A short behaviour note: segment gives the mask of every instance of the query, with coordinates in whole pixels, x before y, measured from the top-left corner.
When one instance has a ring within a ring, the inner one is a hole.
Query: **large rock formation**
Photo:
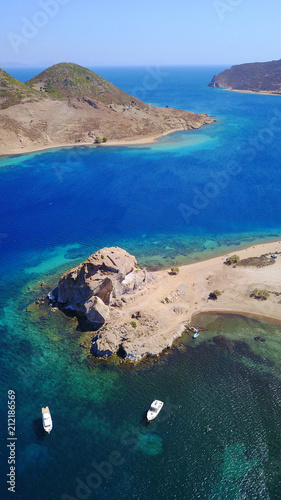
[[[70,309],[81,315],[86,317],[91,323],[101,325],[110,318],[110,306],[123,295],[146,285],[147,279],[147,272],[138,268],[136,258],[121,248],[115,247],[102,249],[90,256],[86,261],[64,274],[61,278],[57,287],[49,296],[50,299],[59,303],[62,308]]]

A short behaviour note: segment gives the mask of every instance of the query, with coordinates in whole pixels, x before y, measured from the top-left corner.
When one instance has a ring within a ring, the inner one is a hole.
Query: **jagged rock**
[[[52,302],[54,302],[58,300],[58,287],[56,287],[53,291],[48,293],[48,299]]]
[[[92,349],[93,353],[97,356],[103,357],[107,357],[110,356],[116,352],[118,348],[118,342],[116,336],[113,332],[107,332],[105,337],[101,334],[96,335],[93,340],[92,343]]]
[[[142,270],[136,267],[137,263],[136,258],[124,250],[118,247],[112,247],[108,248],[104,248],[93,254],[84,262],[76,267],[67,272],[60,278],[59,285],[53,292],[49,293],[48,297],[52,302],[56,301],[63,307],[84,315],[90,322],[102,324],[109,319],[110,310],[108,306],[116,304],[123,294],[131,292],[143,286],[145,286],[150,278],[147,274],[146,270]]]
[[[95,296],[92,296],[84,305],[85,309],[85,313],[88,320],[93,323],[103,324],[104,322],[108,320],[109,316],[109,308],[99,297]]]

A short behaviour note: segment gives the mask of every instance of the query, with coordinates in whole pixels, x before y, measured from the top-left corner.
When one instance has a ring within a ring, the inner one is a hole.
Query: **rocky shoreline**
[[[71,311],[93,336],[89,348],[91,354],[97,357],[106,358],[116,354],[121,358],[136,362],[146,357],[157,356],[171,346],[191,324],[193,315],[203,312],[230,313],[281,321],[281,286],[279,279],[281,268],[281,246],[279,242],[258,245],[237,252],[240,264],[226,265],[228,255],[180,267],[177,274],[166,271],[149,272],[145,269],[140,269],[134,256],[119,247],[104,248],[92,255],[84,262],[62,275],[58,285],[48,296],[52,309],[58,308],[67,314]],[[257,300],[252,291],[256,289],[268,290],[267,300]],[[220,290],[218,297],[213,301],[212,290]],[[276,254],[276,258],[271,258],[271,254]]]
[[[266,94],[281,95],[281,81],[280,76],[281,60],[264,62],[254,63],[246,63],[232,66],[216,75],[215,74],[208,86],[218,88],[223,88],[227,90],[258,94]]]
[[[138,311],[132,314],[132,319],[138,320],[138,329],[135,320],[128,325],[117,326],[117,321],[120,316],[121,309],[133,301],[135,293],[145,288],[154,281],[154,276],[145,269],[140,269],[134,256],[119,247],[113,247],[102,249],[92,255],[84,262],[66,273],[62,276],[56,289],[49,293],[48,297],[52,304],[65,311],[72,311],[80,318],[89,323],[89,327],[99,332],[93,337],[91,352],[100,357],[108,357],[118,352],[122,357],[138,361],[142,356],[134,353],[128,348],[128,344],[140,337],[144,338],[157,329],[158,323],[155,319]]]

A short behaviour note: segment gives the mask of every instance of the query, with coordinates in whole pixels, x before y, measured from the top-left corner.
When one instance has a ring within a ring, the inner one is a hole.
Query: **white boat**
[[[150,421],[156,418],[157,414],[158,415],[162,408],[164,404],[163,402],[158,400],[154,400],[151,405],[147,413],[147,420]]]
[[[193,336],[193,339],[197,338],[199,336],[199,332],[197,331],[196,331]]]
[[[48,434],[51,432],[53,426],[52,424],[52,420],[48,405],[44,408],[43,406],[42,411],[42,421],[44,429]]]

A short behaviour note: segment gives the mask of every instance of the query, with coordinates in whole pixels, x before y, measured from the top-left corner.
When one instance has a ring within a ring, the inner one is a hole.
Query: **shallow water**
[[[87,360],[78,343],[77,335],[68,327],[46,332],[45,326],[13,318],[18,326],[16,346],[3,329],[1,364],[4,368],[4,387],[16,388],[17,422],[17,484],[18,498],[55,498],[85,498],[128,498],[145,499],[156,493],[163,498],[206,498],[210,499],[267,498],[278,499],[281,485],[280,454],[280,420],[281,400],[280,345],[276,341],[280,335],[280,327],[239,317],[205,316],[195,320],[206,329],[195,342],[188,333],[165,355],[158,360],[142,363],[135,369]],[[148,426],[144,424],[144,414],[149,404],[156,397],[165,402],[158,420]],[[47,404],[52,410],[54,428],[50,436],[43,434],[40,418],[40,406]],[[258,342],[253,339],[262,335],[266,342]],[[87,481],[91,490],[82,490]],[[79,483],[82,488],[75,493]]]
[[[237,94],[204,87],[218,68],[170,68],[152,92],[145,89],[148,102],[216,114],[217,123],[197,131],[173,134],[148,147],[68,148],[0,159],[2,213],[0,231],[1,272],[0,351],[1,397],[0,414],[4,453],[0,454],[2,490],[1,498],[8,499],[5,481],[7,470],[6,442],[7,390],[16,390],[17,424],[17,498],[28,500],[80,498],[146,499],[154,495],[169,499],[279,499],[281,482],[280,451],[280,329],[278,325],[263,323],[235,316],[202,316],[196,320],[208,329],[195,342],[187,335],[177,342],[168,355],[142,363],[135,370],[112,359],[108,364],[94,361],[80,345],[86,334],[78,331],[76,321],[31,305],[34,300],[51,289],[62,272],[76,265],[102,246],[118,245],[125,248],[150,268],[166,267],[232,251],[246,244],[280,238],[280,161],[279,134],[270,129],[271,119],[280,108],[280,97]],[[104,76],[131,93],[137,87],[143,87],[144,69],[103,70]],[[157,421],[149,426],[144,426],[143,415],[154,398],[162,399],[165,405]],[[41,424],[41,407],[49,404],[55,426],[50,436],[43,435]],[[245,153],[247,140],[259,139],[251,153]],[[264,127],[273,132],[266,135]]]

